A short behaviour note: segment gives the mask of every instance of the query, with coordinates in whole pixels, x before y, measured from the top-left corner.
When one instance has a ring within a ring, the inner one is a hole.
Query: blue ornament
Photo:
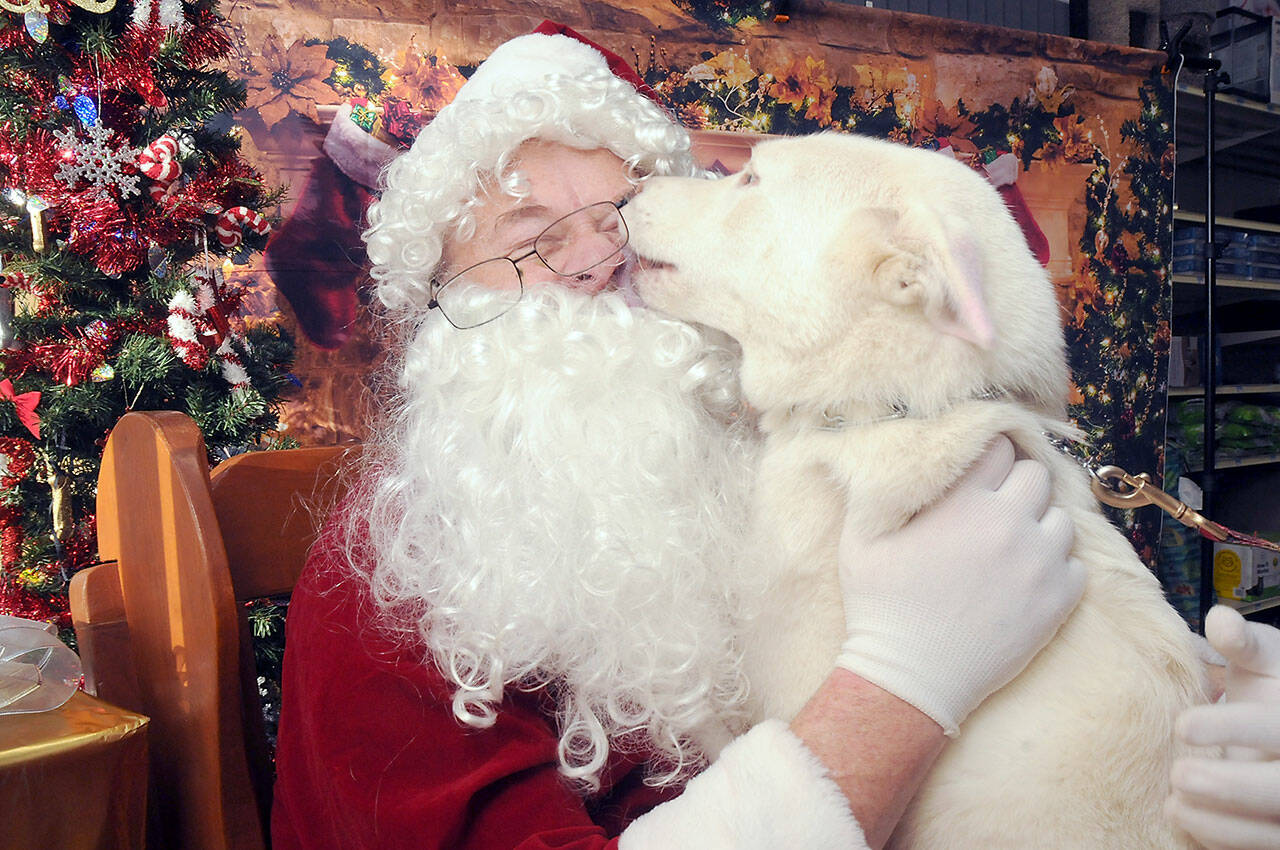
[[[97,123],[99,115],[97,107],[93,100],[86,95],[80,94],[75,97],[73,108],[77,116],[85,127],[90,127]]]
[[[70,105],[62,94],[60,94],[55,97],[54,105],[60,110],[65,110],[71,107]]]
[[[294,385],[299,388],[303,386],[302,382],[298,379],[296,375],[292,373],[287,373],[286,378]]]

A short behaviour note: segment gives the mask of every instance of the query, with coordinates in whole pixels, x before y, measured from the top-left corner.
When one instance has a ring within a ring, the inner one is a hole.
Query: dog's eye
[[[745,186],[752,185],[758,182],[758,178],[752,170],[745,169],[739,173],[739,185]]]

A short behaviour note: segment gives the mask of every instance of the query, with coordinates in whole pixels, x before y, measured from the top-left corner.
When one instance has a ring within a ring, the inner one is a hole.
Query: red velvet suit
[[[343,566],[331,551],[316,551],[295,591],[289,608],[272,829],[275,850],[356,850],[360,848],[504,848],[596,850],[615,847],[617,832],[664,797],[642,783],[638,765],[617,760],[610,765],[600,797],[584,802],[557,771],[557,737],[546,694],[509,693],[492,728],[478,731],[463,726],[451,713],[451,688],[417,646],[403,646],[376,630],[366,583]]]

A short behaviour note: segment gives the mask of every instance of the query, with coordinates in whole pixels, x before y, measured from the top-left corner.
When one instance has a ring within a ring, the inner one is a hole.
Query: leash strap
[[[1090,471],[1092,476],[1091,489],[1095,497],[1105,504],[1127,510],[1154,504],[1186,526],[1196,529],[1202,536],[1214,541],[1257,547],[1280,553],[1280,544],[1234,530],[1208,519],[1156,485],[1149,474],[1132,475],[1118,466],[1104,466]]]

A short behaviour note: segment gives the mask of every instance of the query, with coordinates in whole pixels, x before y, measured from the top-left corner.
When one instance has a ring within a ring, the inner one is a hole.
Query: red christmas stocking
[[[1003,152],[983,166],[989,180],[999,191],[1006,205],[1019,225],[1033,254],[1042,266],[1047,266],[1050,259],[1050,250],[1047,238],[1034,219],[1025,199],[1016,183],[1019,172],[1019,164],[1017,158],[1011,153]]]
[[[376,138],[354,117],[352,103],[339,108],[323,144],[324,155],[315,161],[299,201],[292,214],[272,236],[264,252],[267,271],[296,314],[302,330],[309,340],[321,348],[336,349],[348,340],[358,304],[358,285],[365,273],[366,253],[360,236],[381,168],[396,154],[396,149]]]
[[[293,212],[272,235],[264,251],[267,272],[296,315],[302,331],[309,340],[321,348],[336,349],[348,339],[357,308],[357,286],[363,274],[366,255],[360,236],[366,208],[373,195],[369,190],[345,176],[328,157],[316,158],[298,203]]]

